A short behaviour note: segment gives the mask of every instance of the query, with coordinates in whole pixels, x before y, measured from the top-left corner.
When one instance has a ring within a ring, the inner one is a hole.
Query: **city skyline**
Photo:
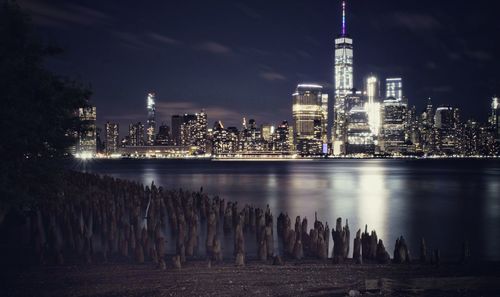
[[[164,12],[173,14],[168,26],[149,27],[140,34],[112,34],[127,11],[98,3],[70,1],[58,6],[28,1],[21,1],[34,15],[35,22],[43,33],[52,37],[64,36],[68,33],[60,25],[65,24],[77,31],[83,31],[78,41],[96,41],[87,35],[104,27],[106,32],[101,32],[92,38],[103,38],[103,34],[111,34],[110,42],[119,46],[130,43],[110,58],[110,45],[103,41],[101,50],[92,42],[82,42],[82,49],[76,49],[74,38],[64,38],[69,52],[62,58],[49,64],[64,74],[70,68],[86,81],[91,82],[95,93],[91,102],[98,107],[98,126],[102,127],[107,120],[119,123],[122,128],[132,122],[145,121],[142,111],[144,94],[153,91],[157,94],[157,125],[169,120],[171,115],[197,111],[204,107],[209,116],[210,125],[219,119],[229,126],[237,126],[243,116],[254,118],[259,122],[273,122],[278,124],[283,120],[291,121],[288,96],[298,83],[308,82],[321,84],[330,96],[330,112],[333,106],[332,77],[333,60],[332,55],[333,40],[339,34],[341,18],[339,11],[340,1],[319,2],[315,3],[287,2],[286,6],[275,4],[263,6],[258,3],[216,3],[209,12],[212,17],[225,13],[216,11],[217,5],[224,5],[236,16],[225,19],[248,38],[257,42],[243,41],[231,30],[220,36],[223,26],[217,22],[211,22],[203,37],[208,41],[200,45],[194,40],[202,40],[201,35],[189,41],[194,28],[180,20],[179,11],[203,21],[208,18],[184,6]],[[348,1],[348,32],[356,38],[356,45],[355,86],[363,86],[363,74],[375,73],[379,78],[402,77],[405,82],[405,92],[411,105],[416,105],[418,111],[424,110],[427,97],[432,97],[436,105],[445,104],[463,107],[464,118],[471,116],[482,122],[486,120],[490,99],[496,92],[498,78],[494,70],[497,62],[490,57],[498,45],[493,42],[487,45],[475,41],[486,36],[495,30],[495,25],[485,27],[478,14],[484,12],[487,3],[479,1],[474,7],[457,4],[450,8],[447,1],[416,6],[411,4],[387,1],[383,3],[363,3]],[[268,15],[279,8],[284,8],[278,19],[282,20],[302,12],[309,16],[313,14],[319,15],[301,24],[286,22],[279,26],[282,32],[277,32],[276,25],[269,24]],[[89,17],[86,23],[80,19],[68,20],[67,15],[76,12]],[[145,22],[140,15],[151,8],[142,7],[137,10],[139,24]],[[388,49],[387,36],[387,31],[397,42]],[[449,57],[444,58],[439,46],[447,46],[451,50],[446,52]],[[446,38],[437,38],[442,33],[450,30],[455,32]],[[466,8],[469,13],[459,22],[458,15]],[[290,44],[291,37],[302,39],[302,43]],[[148,52],[155,63],[143,62]],[[92,70],[97,66],[102,69],[99,76]],[[172,57],[177,57],[183,62],[177,66]],[[119,76],[111,70],[118,63]],[[158,20],[156,13],[151,13],[151,21]],[[457,78],[456,67],[460,67],[462,75]],[[449,47],[461,40],[462,46]],[[198,72],[193,66],[193,61],[198,62]],[[268,52],[272,57],[258,56]],[[81,50],[90,48],[89,52],[82,54]],[[286,54],[295,56],[286,61]],[[136,48],[129,47],[135,39]],[[88,65],[79,68],[84,60]],[[373,26],[377,18],[380,26]],[[256,73],[250,78],[250,69]],[[123,59],[132,57],[126,64]],[[274,66],[265,69],[261,65]],[[471,37],[469,31],[475,31]]]
[[[356,86],[354,40],[347,29],[348,15],[346,0],[342,0],[339,7],[341,16],[340,29],[334,44],[333,74],[334,102],[330,117],[329,96],[323,85],[301,82],[292,95],[292,126],[283,123],[287,136],[277,133],[275,121],[264,120],[259,126],[253,117],[248,122],[243,114],[241,130],[236,126],[225,126],[221,118],[215,118],[213,128],[209,128],[208,116],[203,107],[198,114],[171,115],[170,127],[167,121],[162,120],[160,132],[156,126],[156,92],[148,92],[146,101],[147,113],[146,128],[140,121],[129,125],[129,132],[121,142],[121,156],[166,156],[187,157],[192,156],[233,157],[237,156],[256,157],[277,157],[298,156],[307,157],[330,156],[433,156],[457,156],[498,155],[499,135],[497,98],[493,97],[491,107],[492,111],[485,121],[470,119],[464,120],[460,105],[439,104],[434,108],[431,97],[427,98],[427,107],[421,112],[414,105],[410,105],[403,86],[407,83],[402,77],[386,77],[384,86],[381,79],[372,73],[363,76],[363,84]],[[96,150],[87,150],[91,141],[88,135],[80,135],[76,155],[85,157],[104,150],[101,144],[100,132],[96,130]],[[119,135],[119,130],[110,129],[107,121],[105,128],[105,143]],[[116,151],[114,144],[105,152]],[[92,123],[95,127],[95,106]],[[330,130],[329,122],[331,117],[333,124]],[[285,143],[290,147],[284,152]],[[80,114],[81,120],[89,120]]]

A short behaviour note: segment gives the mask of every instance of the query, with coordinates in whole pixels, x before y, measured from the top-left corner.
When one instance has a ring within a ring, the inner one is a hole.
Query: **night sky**
[[[219,118],[227,126],[234,125],[241,126],[241,117],[255,118],[259,124],[264,122],[277,123],[284,119],[291,120],[291,96],[298,82],[320,83],[326,87],[332,101],[334,39],[340,32],[340,0],[266,1],[255,0],[171,1],[164,0],[132,1],[23,0],[18,3],[33,15],[33,21],[44,39],[65,49],[65,54],[49,62],[49,67],[59,74],[69,76],[90,84],[94,93],[91,101],[97,106],[98,120],[100,128],[107,120],[119,122],[122,136],[132,121],[146,121],[146,93],[153,90],[157,95],[157,122],[170,124],[170,115],[207,109],[210,128]],[[500,10],[493,1],[480,0],[466,1],[421,0],[417,1],[385,0],[348,0],[348,33],[355,41],[355,86],[361,90],[363,78],[372,72],[382,79],[392,76],[404,77],[404,94],[419,111],[424,107],[427,97],[432,97],[435,104],[450,104],[460,107],[464,118],[472,117],[486,122],[492,96],[500,93]]]

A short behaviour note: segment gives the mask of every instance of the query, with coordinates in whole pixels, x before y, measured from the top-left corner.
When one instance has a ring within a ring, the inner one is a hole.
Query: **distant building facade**
[[[148,115],[146,125],[146,144],[149,145],[154,145],[155,143],[156,125],[156,102],[156,98],[154,93],[148,93],[147,98],[147,109]]]
[[[76,152],[77,156],[91,157],[95,155],[97,151],[97,137],[96,114],[96,107],[90,106],[89,107],[79,108],[78,113],[79,119],[84,127],[84,131],[78,133],[78,139],[76,147]]]
[[[155,140],[155,144],[161,146],[171,145],[171,139],[170,128],[168,125],[164,124],[163,124],[159,126],[157,135],[156,136]]]
[[[193,114],[184,114],[180,128],[181,140],[181,144],[184,146],[192,146],[197,148],[196,151],[197,154],[205,154],[207,150],[207,114],[203,111]]]
[[[449,106],[442,106],[437,108],[435,113],[434,120],[436,132],[436,153],[441,154],[448,155],[459,154],[461,150],[460,149],[460,143],[459,139],[460,135],[460,121],[459,112],[458,108],[456,108]]]
[[[360,154],[365,155],[373,155],[375,151],[375,141],[371,129],[369,121],[369,116],[366,107],[359,106],[351,108],[347,117],[347,140],[345,148],[345,153],[348,155],[356,155]]]
[[[144,126],[141,122],[137,122],[137,123],[129,125],[129,134],[127,146],[143,146],[145,145],[144,136]]]
[[[491,117],[490,115],[489,123],[494,133],[496,141],[500,144],[500,99],[496,96],[492,98],[491,109]]]
[[[117,123],[112,123],[108,121],[105,125],[105,150],[106,154],[113,154],[118,152],[120,146],[119,141],[119,124]]]
[[[295,144],[298,152],[303,155],[319,155],[323,153],[323,143],[326,143],[327,113],[324,106],[323,100],[327,101],[327,97],[323,96],[323,86],[312,84],[298,84],[296,91],[293,95],[293,108],[292,106],[294,125],[294,134]]]
[[[398,99],[391,97],[382,103],[382,128],[380,136],[380,147],[381,151],[390,154],[402,154],[407,152],[406,139],[408,108],[406,103],[402,99]]]

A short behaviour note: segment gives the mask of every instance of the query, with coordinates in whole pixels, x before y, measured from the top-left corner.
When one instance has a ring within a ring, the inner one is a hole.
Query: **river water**
[[[74,165],[74,169],[138,181],[147,184],[155,183],[166,188],[199,190],[201,186],[209,194],[218,195],[227,200],[238,201],[240,205],[249,204],[260,207],[270,206],[276,220],[280,211],[289,213],[293,223],[297,215],[306,216],[311,227],[316,212],[318,219],[329,223],[330,227],[334,227],[336,218],[348,219],[352,238],[358,229],[368,225],[369,230],[375,229],[391,254],[397,237],[403,234],[414,256],[418,256],[420,239],[424,236],[429,249],[439,248],[443,258],[454,259],[459,257],[462,243],[468,240],[474,258],[484,260],[500,260],[500,160],[452,160],[448,159],[428,160],[309,160],[287,161],[220,161],[198,160],[96,160],[81,162]]]

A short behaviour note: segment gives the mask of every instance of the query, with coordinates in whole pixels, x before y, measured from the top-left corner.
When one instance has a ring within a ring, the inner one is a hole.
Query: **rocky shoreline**
[[[128,296],[132,297],[147,296],[299,296],[465,296],[498,296],[500,289],[500,263],[484,263],[480,265],[468,265],[445,263],[439,267],[414,263],[410,265],[381,264],[355,264],[350,261],[336,265],[319,260],[286,261],[283,265],[277,266],[270,261],[264,263],[258,260],[248,261],[244,267],[237,267],[233,264],[225,263],[208,268],[206,261],[196,260],[186,264],[180,269],[169,268],[163,271],[146,264],[130,264],[116,263],[85,265],[35,266],[17,271],[13,270],[7,273],[4,269],[0,274],[3,283],[0,290],[0,296],[90,296]]]

